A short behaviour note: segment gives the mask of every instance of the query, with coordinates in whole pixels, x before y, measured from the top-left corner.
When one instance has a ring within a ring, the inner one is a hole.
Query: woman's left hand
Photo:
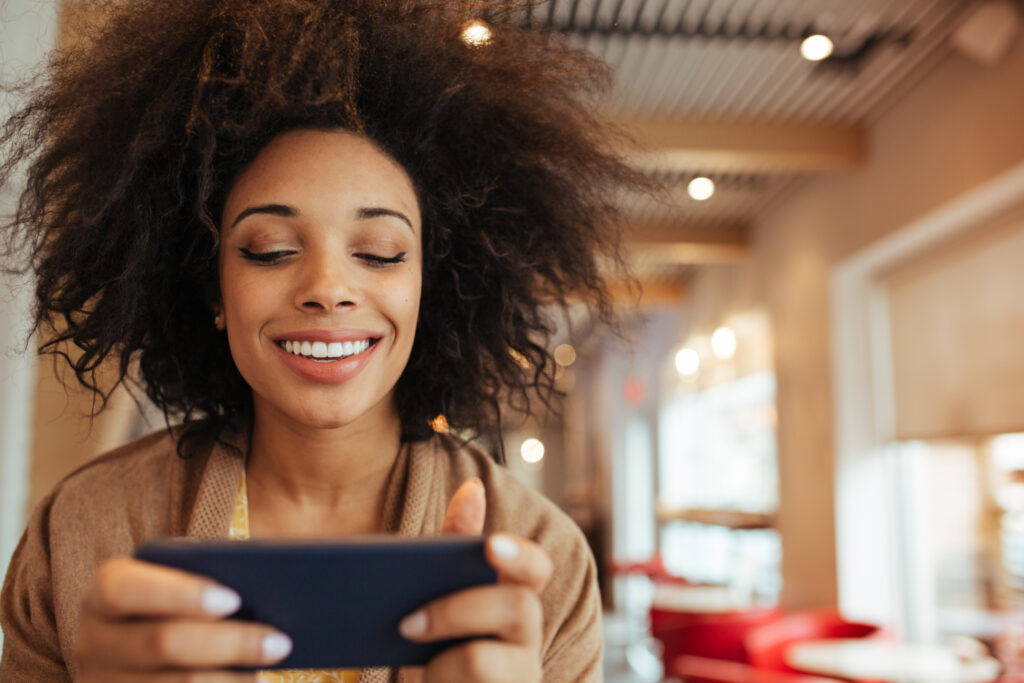
[[[491,682],[529,683],[541,680],[542,609],[539,594],[552,574],[553,566],[548,554],[538,545],[530,540],[504,533],[497,533],[489,537],[485,549],[487,560],[498,573],[498,584],[467,589],[433,601],[403,620],[400,629],[405,637],[418,642],[464,637],[476,638],[447,649],[436,656],[421,670],[407,670],[404,679],[426,683]],[[464,483],[455,493],[447,509],[442,528],[442,533],[482,534],[486,507],[483,486],[479,480],[473,479]]]

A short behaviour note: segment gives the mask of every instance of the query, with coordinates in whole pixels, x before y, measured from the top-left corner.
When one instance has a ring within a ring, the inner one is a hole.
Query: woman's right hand
[[[101,564],[91,584],[83,594],[81,617],[75,649],[77,683],[117,683],[121,681],[145,681],[205,683],[254,681],[255,675],[225,670],[234,667],[268,667],[280,661],[290,652],[291,642],[285,635],[265,625],[224,619],[238,609],[240,602],[236,593],[207,578],[125,557],[110,560]]]

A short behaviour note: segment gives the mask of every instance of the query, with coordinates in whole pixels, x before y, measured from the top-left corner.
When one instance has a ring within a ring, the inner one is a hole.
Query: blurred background
[[[553,26],[612,65],[615,86],[599,107],[644,145],[634,162],[668,188],[663,197],[624,197],[627,262],[643,289],[639,300],[621,283],[625,335],[617,336],[570,309],[553,341],[562,407],[504,425],[510,468],[565,509],[585,531],[600,565],[606,608],[607,680],[772,681],[851,680],[1024,681],[1024,71],[1024,2],[1004,0],[552,0],[522,15],[523,22]],[[33,505],[65,474],[105,450],[161,426],[163,420],[122,393],[92,422],[89,396],[62,386],[51,365],[23,346],[29,300],[25,288],[9,281],[0,295],[0,557],[3,569]],[[49,47],[79,39],[84,23],[102,19],[100,5],[82,1],[8,0],[0,4],[3,79],[36,67]],[[466,41],[486,44],[486,22],[467,28]],[[845,656],[814,645],[853,645]],[[0,199],[9,208],[14,188],[4,188]]]

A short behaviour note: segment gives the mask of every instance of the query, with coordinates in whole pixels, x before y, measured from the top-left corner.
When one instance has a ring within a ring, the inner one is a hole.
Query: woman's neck
[[[253,432],[246,468],[249,508],[250,532],[252,536],[320,536],[380,532],[387,483],[400,447],[400,422],[396,411],[389,405],[355,423],[334,429],[320,429],[298,424],[273,410],[262,410],[257,404],[254,417]]]

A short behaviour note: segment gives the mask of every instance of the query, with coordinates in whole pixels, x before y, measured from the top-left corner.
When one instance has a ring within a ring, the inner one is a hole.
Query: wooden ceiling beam
[[[708,265],[741,263],[749,261],[752,257],[752,250],[748,245],[705,244],[689,243],[671,243],[654,245],[630,243],[626,245],[626,252],[631,262],[642,262],[663,265],[669,264],[682,265]]]
[[[686,283],[644,278],[640,277],[631,284],[624,281],[611,281],[609,288],[614,305],[629,307],[635,306],[644,307],[658,307],[679,305],[686,301],[689,295],[689,289]]]
[[[749,172],[802,173],[840,171],[855,168],[864,162],[867,146],[865,132],[859,128],[812,125],[773,124],[761,122],[715,122],[696,119],[679,118],[658,120],[618,119],[615,124],[630,134],[647,152],[641,152],[637,160],[643,168],[679,170],[701,172]]]
[[[744,262],[751,257],[751,249],[746,226],[739,224],[661,223],[631,223],[624,229],[623,238],[626,251],[631,260],[660,264],[701,265]]]
[[[631,221],[624,226],[623,239],[628,243],[664,244],[681,242],[703,244],[718,244],[745,245],[749,243],[748,228],[742,223],[715,223],[691,221],[679,222],[647,222]]]

